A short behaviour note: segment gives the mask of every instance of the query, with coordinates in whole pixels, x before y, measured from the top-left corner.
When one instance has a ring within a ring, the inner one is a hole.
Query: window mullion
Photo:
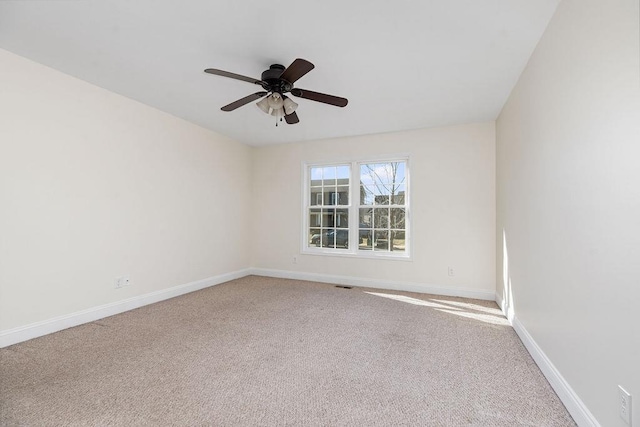
[[[358,228],[359,214],[356,199],[359,201],[359,172],[356,162],[352,162],[350,166],[351,169],[349,191],[350,191],[349,198],[349,228],[350,250],[351,253],[356,254],[358,250],[359,241],[358,232]]]

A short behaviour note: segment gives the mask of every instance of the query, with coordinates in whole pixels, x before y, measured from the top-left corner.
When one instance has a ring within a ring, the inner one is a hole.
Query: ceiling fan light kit
[[[285,115],[289,115],[293,113],[297,109],[298,105],[298,104],[288,98],[284,98],[284,101],[283,105],[285,113]]]
[[[268,97],[267,97],[265,98],[264,98],[255,104],[261,109],[261,110],[267,114],[270,114],[271,110],[270,105],[269,107]]]
[[[274,92],[266,98],[268,101],[269,107],[275,110],[277,109],[281,109],[282,108],[284,103],[282,97],[279,92]]]
[[[222,111],[232,111],[255,100],[262,99],[255,104],[265,113],[276,117],[280,122],[283,118],[289,124],[299,123],[299,119],[296,112],[298,105],[284,94],[289,92],[294,96],[340,107],[346,106],[348,102],[346,98],[315,92],[294,87],[295,82],[314,68],[313,64],[303,59],[298,58],[287,68],[279,64],[273,64],[261,74],[261,79],[256,79],[218,69],[205,69],[207,73],[244,81],[262,86],[263,90],[247,96],[222,107]]]
[[[272,93],[255,104],[264,112],[280,118],[289,115],[293,114],[299,105],[290,99],[282,96],[278,93]]]

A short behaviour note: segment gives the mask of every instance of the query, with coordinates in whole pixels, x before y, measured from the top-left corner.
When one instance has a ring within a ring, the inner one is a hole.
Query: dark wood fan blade
[[[293,83],[299,79],[313,69],[314,65],[308,61],[299,58],[294,60],[292,64],[281,74],[280,79],[285,80],[290,83]]]
[[[299,123],[299,119],[296,112],[294,111],[293,113],[284,116],[286,123],[290,124],[294,124]]]
[[[260,85],[266,83],[261,80],[241,75],[221,70],[215,69],[210,68],[203,70],[207,73],[225,77],[231,78],[248,82]]]
[[[291,94],[295,96],[315,101],[340,107],[345,107],[349,101],[347,99],[326,94],[311,91],[303,89],[296,89],[291,90]]]
[[[251,102],[261,98],[267,95],[267,92],[261,91],[247,96],[231,103],[221,108],[222,111],[232,111]]]

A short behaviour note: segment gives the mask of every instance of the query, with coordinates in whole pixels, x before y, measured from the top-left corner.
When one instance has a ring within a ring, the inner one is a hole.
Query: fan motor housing
[[[265,89],[272,92],[276,92],[283,93],[288,92],[292,89],[292,85],[290,83],[280,79],[280,77],[286,68],[280,64],[272,64],[269,69],[264,71],[261,75],[261,80],[267,83],[268,85],[263,85]]]

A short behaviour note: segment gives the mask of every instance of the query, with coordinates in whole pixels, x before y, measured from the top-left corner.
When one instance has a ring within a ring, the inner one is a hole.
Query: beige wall
[[[489,292],[495,292],[494,244],[495,214],[495,127],[493,122],[412,131],[263,147],[253,150],[254,183],[253,188],[253,267],[295,272],[372,279],[384,282],[394,281]],[[300,254],[302,237],[302,162],[328,162],[356,160],[409,154],[411,180],[412,218],[412,261],[358,259],[342,257]],[[455,268],[455,277],[447,276],[448,265]],[[298,258],[296,265],[292,262],[294,255]]]
[[[621,384],[633,395],[640,396],[640,366],[638,362],[640,315],[640,260],[640,88],[638,2],[629,0],[563,0],[497,122],[497,217],[499,296],[506,295],[510,281],[515,315],[602,425],[612,427],[625,425],[618,415],[617,385]],[[506,237],[507,257],[503,256],[503,232]],[[637,402],[634,420],[640,420]]]
[[[0,331],[16,327],[249,267],[248,233],[251,173],[249,148],[164,113],[0,50]],[[116,290],[113,285],[114,277],[130,273],[132,287]]]

